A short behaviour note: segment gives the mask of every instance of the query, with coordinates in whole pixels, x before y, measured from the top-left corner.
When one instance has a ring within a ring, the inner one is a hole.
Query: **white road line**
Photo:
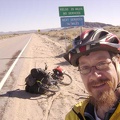
[[[32,37],[32,35],[27,43],[18,56],[15,60],[14,62],[9,69],[2,80],[1,79],[0,86],[0,91],[1,89],[9,76],[17,62],[22,54],[29,43]]]

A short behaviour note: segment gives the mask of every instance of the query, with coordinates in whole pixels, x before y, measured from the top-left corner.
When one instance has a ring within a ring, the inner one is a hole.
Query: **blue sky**
[[[18,31],[25,30],[34,30],[52,28],[56,28],[61,26],[60,22],[59,11],[59,6],[84,6],[85,15],[84,18],[85,22],[98,22],[116,25],[120,25],[120,12],[119,14],[120,8],[120,0],[99,0],[101,1],[97,0],[0,0],[0,32]]]

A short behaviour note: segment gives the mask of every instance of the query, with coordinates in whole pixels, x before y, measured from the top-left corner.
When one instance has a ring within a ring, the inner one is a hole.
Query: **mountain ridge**
[[[92,27],[91,28],[95,27],[100,28],[107,26],[115,26],[111,24],[102,23],[98,22],[85,22],[83,27],[90,27],[88,28]],[[21,31],[16,31],[4,32],[0,32],[0,35],[7,34],[16,34],[29,33],[33,33],[39,31],[37,30],[23,30]],[[40,29],[41,31],[52,30],[57,29],[61,29],[59,28],[50,28],[48,29]]]

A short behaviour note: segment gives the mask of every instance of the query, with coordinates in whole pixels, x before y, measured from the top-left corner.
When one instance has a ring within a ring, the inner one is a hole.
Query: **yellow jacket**
[[[95,120],[94,110],[94,106],[90,103],[89,104],[89,99],[86,100],[82,102],[80,102],[74,106],[72,110],[66,115],[65,120]],[[120,120],[120,101],[114,108],[107,113],[104,119],[105,120]]]

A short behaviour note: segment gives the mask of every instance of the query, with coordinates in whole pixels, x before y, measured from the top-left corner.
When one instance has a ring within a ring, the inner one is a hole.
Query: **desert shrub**
[[[59,36],[59,40],[61,40],[65,39],[65,36]]]
[[[66,51],[67,53],[72,47],[72,43],[71,43],[67,46]]]

